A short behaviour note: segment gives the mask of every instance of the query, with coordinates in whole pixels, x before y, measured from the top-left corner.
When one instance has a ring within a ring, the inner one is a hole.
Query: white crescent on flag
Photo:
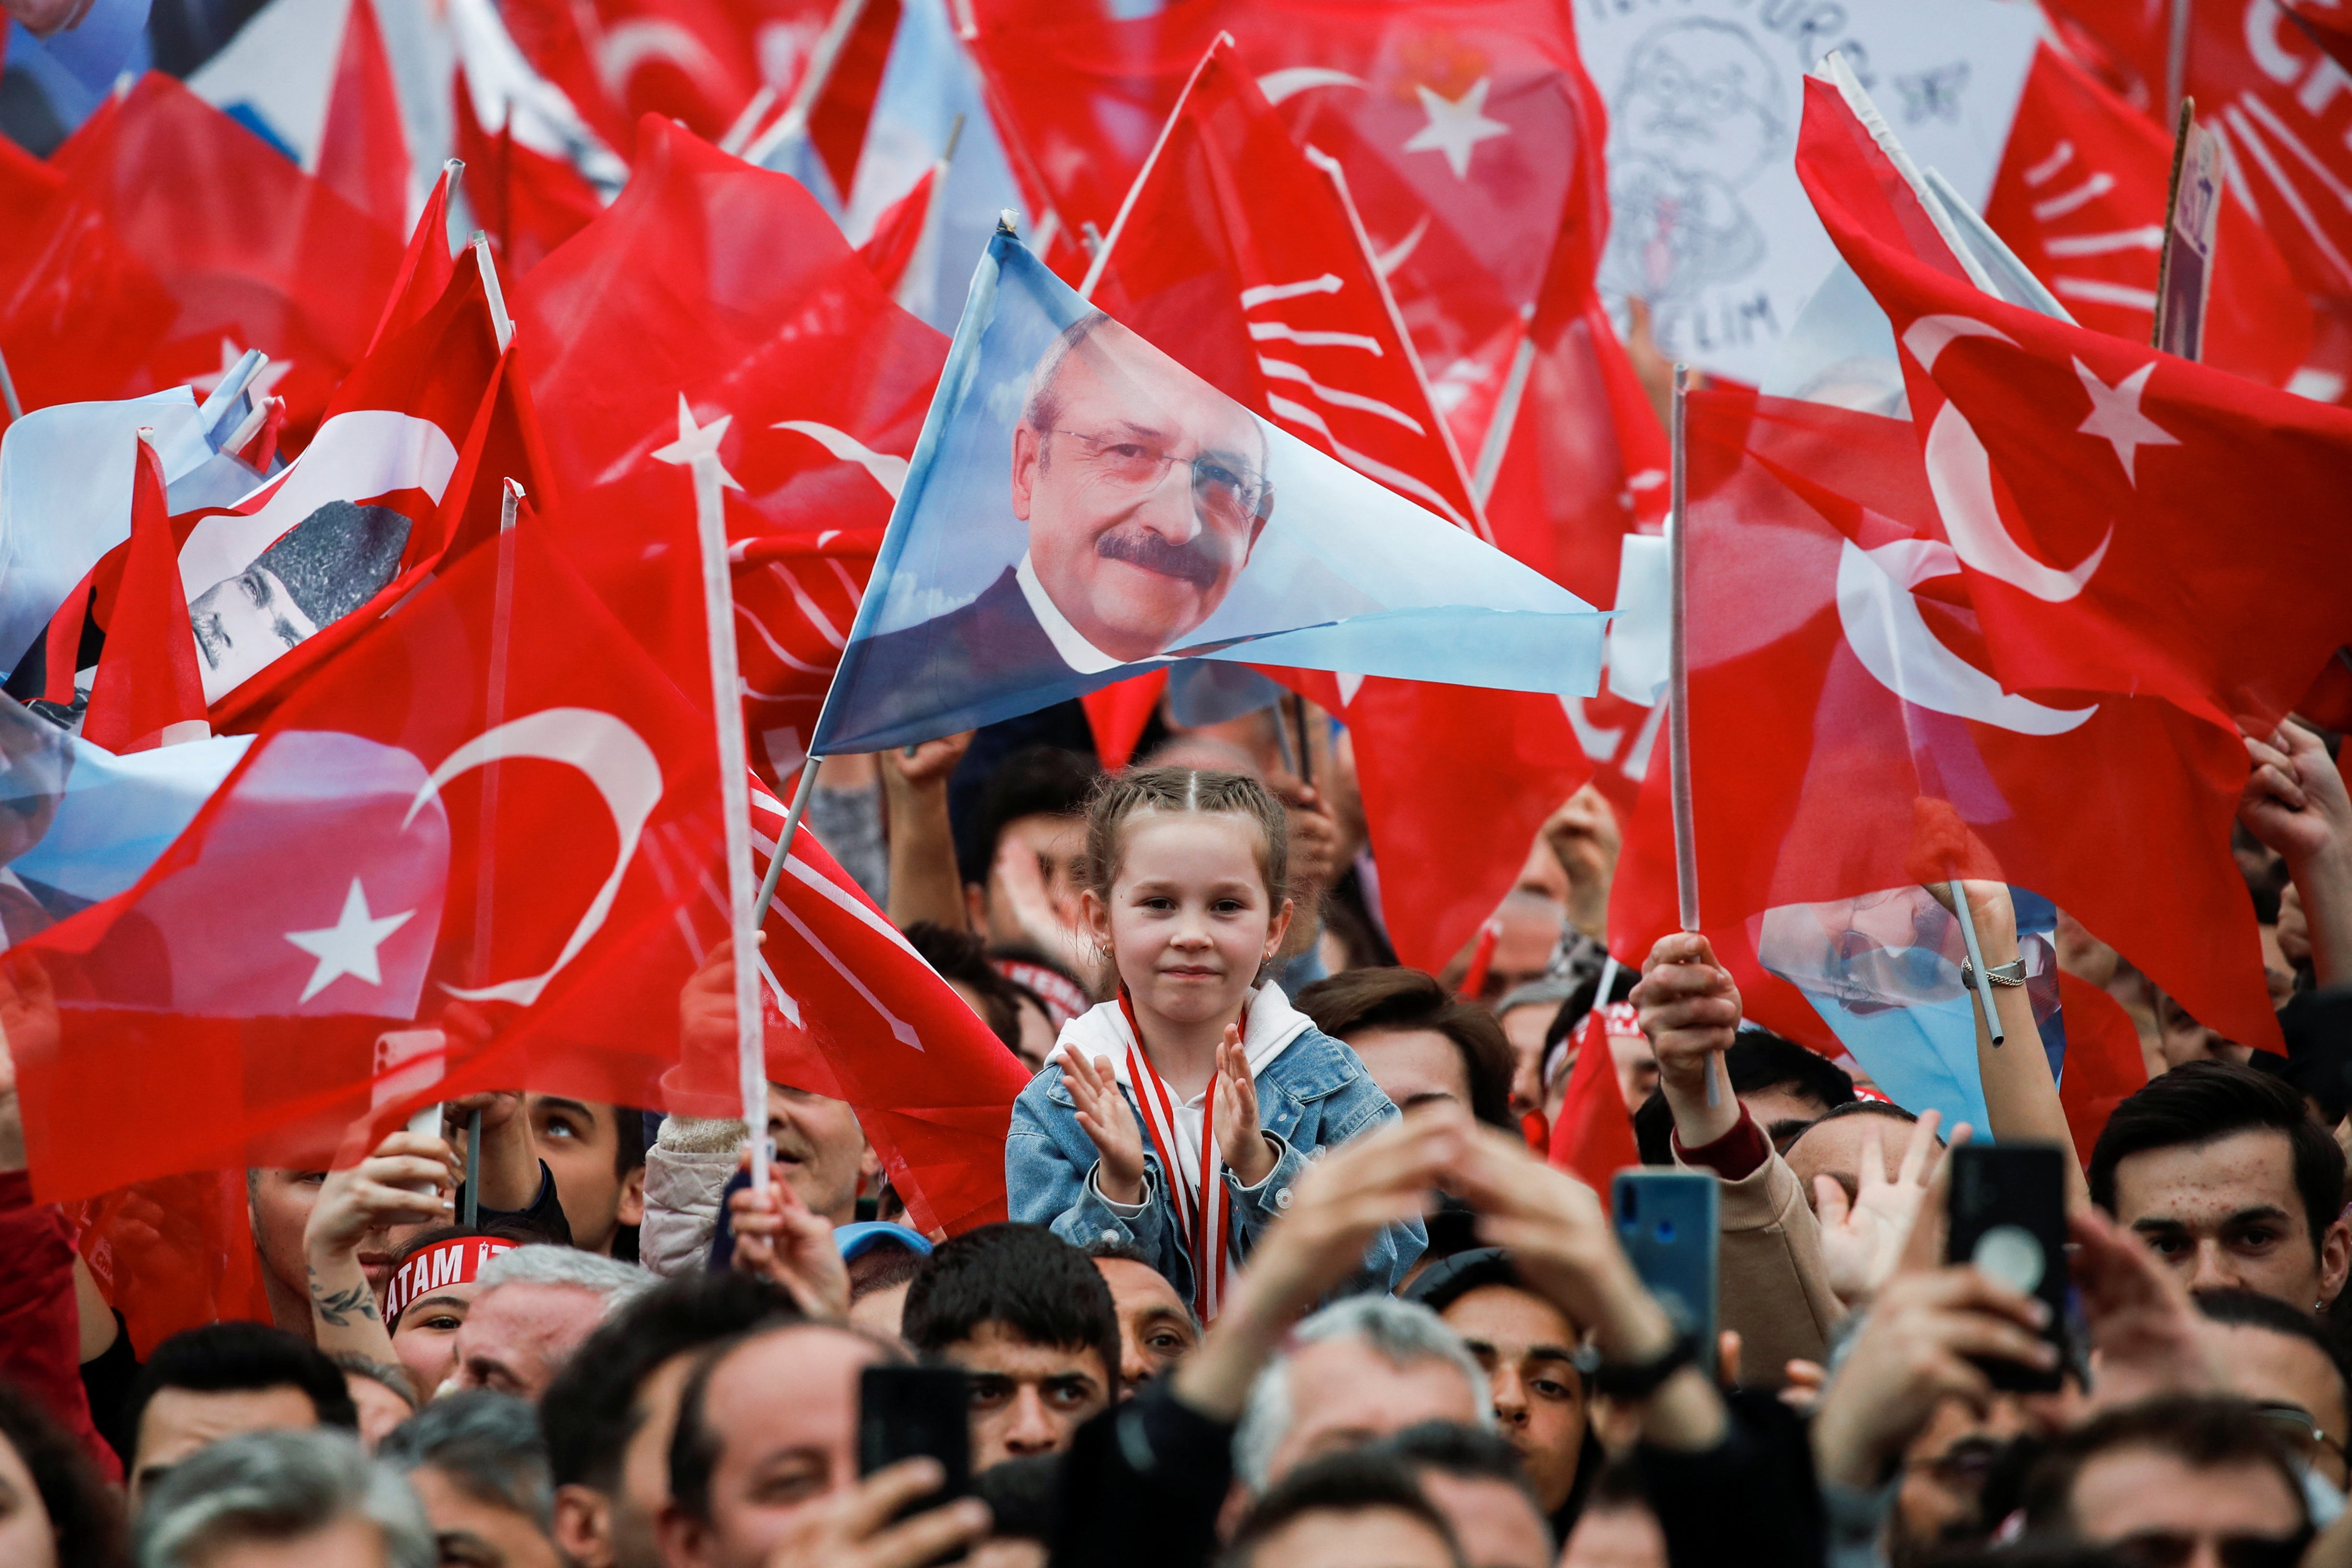
[[[791,420],[776,423],[772,428],[793,431],[814,439],[835,458],[858,464],[895,502],[901,493],[909,467],[908,459],[874,451],[846,433],[830,425],[813,421]]]

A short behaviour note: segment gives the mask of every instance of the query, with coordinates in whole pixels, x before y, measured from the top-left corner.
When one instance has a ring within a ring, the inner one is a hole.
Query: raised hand
[[[458,1158],[444,1138],[400,1130],[386,1136],[367,1157],[351,1166],[328,1172],[305,1228],[305,1248],[313,1258],[355,1251],[369,1231],[398,1225],[446,1221],[452,1207],[448,1196],[460,1177]]]
[[[2343,779],[2318,737],[2297,725],[2287,723],[2264,740],[2245,737],[2251,768],[2239,807],[2239,820],[2263,843],[2293,863],[2347,846],[2352,840],[2352,801]]]
[[[1832,1291],[1850,1307],[1867,1301],[1896,1270],[1925,1196],[1946,1156],[1934,1137],[1941,1114],[1931,1108],[1913,1125],[1897,1176],[1891,1181],[1885,1176],[1881,1117],[1864,1117],[1858,1194],[1851,1203],[1836,1178],[1824,1175],[1814,1177],[1822,1255]],[[1955,1129],[1952,1147],[1967,1142],[1971,1130],[1964,1123]]]
[[[1217,1053],[1213,1111],[1214,1133],[1226,1166],[1245,1186],[1253,1186],[1271,1173],[1277,1160],[1274,1150],[1263,1134],[1254,1082],[1238,1025],[1228,1025]]]
[[[1108,1061],[1097,1063],[1074,1048],[1059,1053],[1065,1082],[1073,1095],[1078,1124],[1097,1147],[1100,1157],[1098,1184],[1104,1196],[1116,1203],[1131,1205],[1142,1202],[1145,1170],[1141,1129],[1133,1111],[1120,1092]]]
[[[1658,1060],[1662,1084],[1685,1146],[1695,1148],[1726,1134],[1737,1124],[1741,1111],[1737,1101],[1727,1092],[1714,1107],[1705,1103],[1708,1059],[1729,1050],[1741,1013],[1739,992],[1730,973],[1717,963],[1706,937],[1694,934],[1673,934],[1659,940],[1643,965],[1643,977],[1630,996]]]
[[[732,1266],[779,1286],[811,1317],[845,1322],[850,1307],[851,1283],[837,1247],[830,1221],[810,1210],[795,1190],[781,1176],[772,1173],[767,1192],[748,1186],[730,1196],[730,1222],[736,1240]],[[740,1162],[748,1169],[750,1155],[746,1149]]]
[[[987,1535],[991,1521],[986,1504],[968,1497],[901,1518],[903,1512],[941,1487],[946,1476],[936,1459],[915,1457],[861,1479],[855,1486],[798,1511],[764,1558],[768,1568],[919,1568],[961,1552]],[[678,1544],[665,1539],[666,1556]],[[665,1537],[676,1527],[665,1521]]]
[[[944,783],[961,759],[972,740],[972,732],[964,732],[908,747],[893,748],[882,754],[887,779],[893,773],[909,786],[919,788]]]

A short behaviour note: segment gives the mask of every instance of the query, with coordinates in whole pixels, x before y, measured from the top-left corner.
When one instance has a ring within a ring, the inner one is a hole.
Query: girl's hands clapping
[[[1226,1166],[1244,1186],[1254,1186],[1270,1174],[1276,1162],[1275,1151],[1263,1134],[1254,1082],[1238,1025],[1229,1025],[1218,1049],[1213,1106],[1214,1134]]]
[[[1099,1153],[1099,1186],[1103,1196],[1117,1204],[1134,1205],[1142,1202],[1145,1168],[1141,1130],[1134,1113],[1120,1092],[1108,1061],[1094,1062],[1076,1050],[1066,1050],[1058,1056],[1075,1103],[1076,1120]],[[1249,1114],[1254,1128],[1255,1122],[1254,1095]]]

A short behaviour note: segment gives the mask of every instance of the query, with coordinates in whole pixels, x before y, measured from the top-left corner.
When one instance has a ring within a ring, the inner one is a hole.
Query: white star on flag
[[[706,424],[698,426],[683,392],[678,394],[678,438],[651,454],[656,459],[676,465],[689,465],[705,457],[715,463],[723,486],[741,490],[742,486],[725,467],[719,455],[719,446],[732,420],[732,414],[724,414]]]
[[[209,393],[216,389],[247,351],[226,335],[220,340],[221,366],[219,371],[189,378],[187,384],[197,391]],[[291,370],[294,361],[289,360],[266,360],[247,384],[247,390],[257,404],[273,395],[274,388]]]
[[[1483,111],[1492,78],[1481,78],[1459,99],[1448,99],[1426,85],[1416,84],[1416,90],[1430,122],[1403,144],[1404,152],[1441,152],[1457,180],[1466,181],[1473,149],[1479,141],[1509,134],[1511,128],[1506,123],[1486,117]]]
[[[383,986],[378,950],[382,943],[414,916],[414,910],[380,917],[372,916],[360,880],[354,876],[337,924],[329,928],[284,934],[289,942],[320,960],[299,1001],[306,1002],[341,976],[352,975],[373,986]]]
[[[2178,439],[2140,413],[2139,402],[2156,361],[2151,361],[2110,388],[2077,357],[2073,364],[2092,403],[2092,411],[2077,430],[2110,442],[2130,483],[2137,485],[2135,467],[2137,451],[2141,445],[2180,444]]]

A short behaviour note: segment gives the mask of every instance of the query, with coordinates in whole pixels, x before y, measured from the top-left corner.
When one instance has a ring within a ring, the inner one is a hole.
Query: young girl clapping
[[[1007,1193],[1013,1219],[1045,1224],[1076,1245],[1118,1241],[1139,1248],[1211,1320],[1230,1270],[1246,1257],[1259,1232],[1284,1207],[1307,1160],[1398,1113],[1349,1047],[1320,1032],[1265,978],[1291,921],[1284,809],[1257,781],[1240,774],[1163,767],[1126,775],[1102,788],[1090,807],[1082,914],[1095,943],[1116,972],[1118,996],[1066,1024],[1049,1063],[1015,1102],[1007,1150]],[[1426,1243],[1419,1221],[1385,1229],[1365,1257],[1366,1274],[1383,1290],[1402,1277]]]

